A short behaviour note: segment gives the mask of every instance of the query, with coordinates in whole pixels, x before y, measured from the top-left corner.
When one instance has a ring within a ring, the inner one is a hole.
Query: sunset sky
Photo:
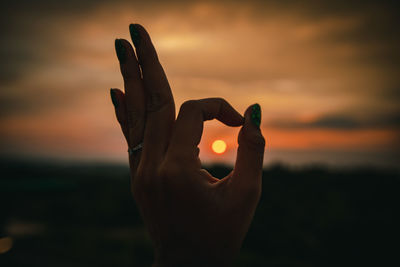
[[[263,113],[262,129],[267,142],[265,165],[280,162],[291,165],[300,165],[318,163],[343,166],[365,164],[394,167],[398,162],[400,143],[400,39],[397,1],[380,1],[123,1],[25,1],[0,4],[2,15],[0,19],[2,40],[0,46],[0,143],[1,155],[76,160],[107,160],[127,163],[126,144],[116,121],[109,95],[110,87],[124,89],[114,48],[114,38],[129,38],[129,23],[140,23],[148,29],[170,82],[177,109],[185,100],[212,97],[224,97],[242,114],[250,104],[260,103]],[[216,121],[206,122],[201,148],[201,160],[208,163],[217,161],[232,163],[236,154],[238,128],[229,128]],[[222,139],[228,144],[227,152],[218,156],[210,148],[215,139]]]

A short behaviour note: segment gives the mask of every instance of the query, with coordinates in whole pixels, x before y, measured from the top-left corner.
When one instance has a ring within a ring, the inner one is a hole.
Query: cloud
[[[349,115],[332,114],[330,115],[325,115],[309,120],[302,120],[284,119],[271,121],[266,123],[266,127],[272,127],[280,129],[321,129],[344,130],[357,130],[361,129],[382,128],[400,128],[400,116],[396,114],[385,116],[369,118],[356,118]]]
[[[127,26],[131,22],[140,22],[149,29],[172,87],[177,106],[185,100],[215,96],[227,98],[240,112],[253,103],[260,103],[268,126],[282,129],[278,136],[292,138],[291,130],[304,129],[303,140],[307,140],[309,129],[343,130],[345,136],[351,129],[380,128],[398,128],[400,89],[399,65],[399,36],[397,32],[398,18],[394,1],[232,1],[94,1],[73,0],[64,2],[45,0],[32,1],[22,0],[0,4],[3,15],[0,19],[2,39],[0,43],[0,126],[0,134],[4,147],[21,147],[34,151],[58,148],[61,155],[65,147],[78,153],[90,153],[89,149],[98,147],[101,142],[105,151],[111,150],[118,154],[115,144],[124,145],[121,134],[115,123],[107,90],[111,87],[124,88],[112,46],[114,38],[129,38]],[[306,141],[289,142],[283,138],[280,144],[310,146]],[[214,125],[208,130],[215,139],[222,132]],[[376,135],[383,141],[392,142],[386,135]],[[329,139],[321,136],[319,145]],[[112,146],[101,140],[113,140]],[[369,138],[359,139],[359,145]],[[82,146],[83,142],[88,147],[84,152]],[[350,137],[358,137],[355,130]]]

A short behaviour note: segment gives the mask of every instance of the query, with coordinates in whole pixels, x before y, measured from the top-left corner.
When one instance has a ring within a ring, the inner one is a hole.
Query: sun
[[[226,149],[227,145],[226,144],[223,140],[215,140],[212,144],[212,149],[215,153],[220,154],[224,153]]]

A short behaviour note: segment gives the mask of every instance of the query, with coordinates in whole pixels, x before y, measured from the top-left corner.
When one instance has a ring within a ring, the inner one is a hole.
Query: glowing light
[[[0,254],[5,253],[11,249],[13,245],[13,241],[12,238],[8,237],[2,237],[4,238],[0,238]]]
[[[198,35],[194,35],[186,34],[184,35],[170,35],[162,37],[161,38],[157,40],[157,47],[160,51],[163,50],[173,50],[180,51],[183,49],[195,49],[201,46],[204,42],[204,38],[203,38],[197,34]]]
[[[217,140],[212,143],[212,149],[215,153],[220,154],[224,153],[226,149],[227,145],[226,144],[223,140]]]

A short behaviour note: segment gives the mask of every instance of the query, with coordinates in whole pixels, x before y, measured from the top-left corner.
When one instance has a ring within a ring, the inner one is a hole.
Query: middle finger
[[[125,92],[126,109],[126,113],[128,127],[127,140],[129,148],[133,148],[140,144],[143,140],[146,113],[145,104],[145,95],[143,83],[140,72],[139,64],[133,49],[129,42],[123,39],[116,39],[115,44],[117,54],[120,64],[121,75],[123,76]],[[134,173],[136,171],[140,158],[140,151],[129,155],[129,159]]]
[[[146,128],[145,128],[142,160],[141,164],[145,167],[152,168],[160,162],[164,156],[170,139],[172,128],[175,118],[175,108],[173,96],[165,73],[160,63],[155,49],[147,32],[141,25],[135,24],[131,24],[130,29],[132,40],[135,46],[139,62],[143,75],[143,81],[146,94]]]

